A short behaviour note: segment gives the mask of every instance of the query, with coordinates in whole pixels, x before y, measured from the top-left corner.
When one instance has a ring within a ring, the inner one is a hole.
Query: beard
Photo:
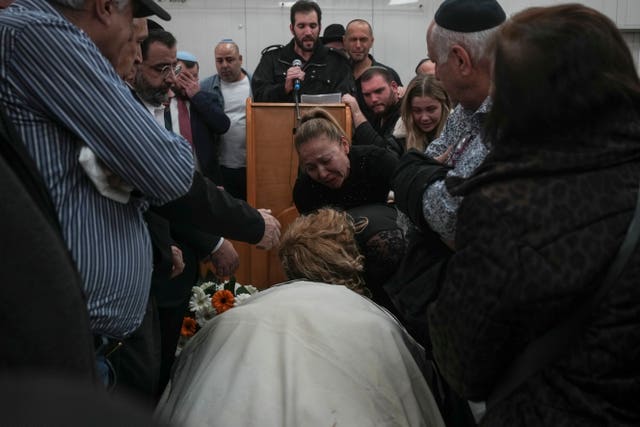
[[[372,111],[376,117],[386,117],[397,103],[398,102],[397,98],[390,98],[385,102],[377,105],[373,107],[369,107]]]
[[[307,37],[303,39],[300,39],[296,37],[294,37],[294,41],[297,46],[303,51],[307,52],[311,52],[314,50],[318,40],[317,38],[313,38]],[[312,45],[309,49],[309,47],[305,47],[304,43],[309,41],[313,41]]]
[[[136,74],[134,84],[135,90],[140,98],[151,105],[158,106],[163,104],[169,101],[169,87],[163,84],[161,87],[153,87],[145,77],[142,72],[138,71]]]
[[[363,52],[361,53],[350,54],[350,59],[352,64],[360,63],[361,62],[368,58],[368,54],[367,54]]]

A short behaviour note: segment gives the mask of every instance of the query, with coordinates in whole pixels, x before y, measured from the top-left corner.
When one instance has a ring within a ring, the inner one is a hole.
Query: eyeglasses
[[[176,76],[181,72],[182,66],[178,64],[174,66],[168,64],[166,65],[160,65],[150,66],[152,69],[161,75],[165,78],[168,77],[171,72]]]

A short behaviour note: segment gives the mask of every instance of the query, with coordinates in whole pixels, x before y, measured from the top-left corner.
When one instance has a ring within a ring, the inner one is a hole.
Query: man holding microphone
[[[301,94],[348,93],[355,93],[355,85],[348,60],[344,52],[326,47],[318,40],[321,29],[321,10],[317,3],[306,0],[299,0],[291,7],[290,14],[292,39],[286,46],[278,45],[266,47],[262,52],[262,58],[256,69],[251,82],[254,102],[294,102]],[[297,81],[300,89],[295,90]]]

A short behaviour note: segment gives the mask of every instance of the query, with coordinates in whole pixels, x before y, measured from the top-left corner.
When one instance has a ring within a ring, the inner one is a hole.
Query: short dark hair
[[[161,43],[169,48],[173,48],[177,42],[176,38],[169,32],[164,30],[158,29],[150,29],[148,36],[141,44],[141,51],[143,60],[147,58],[149,47],[152,43],[157,42]]]
[[[385,81],[389,84],[393,81],[395,81],[394,76],[388,68],[380,66],[371,66],[361,75],[360,80],[362,82],[366,82],[370,80],[375,76],[378,75],[383,77]]]
[[[303,0],[299,0],[291,6],[290,12],[290,16],[291,26],[295,25],[295,14],[301,12],[307,13],[310,12],[315,11],[317,15],[318,19],[318,24],[321,25],[321,18],[322,12],[319,5],[315,1]]]
[[[429,57],[424,57],[426,58],[421,59],[418,63],[415,68],[415,73],[416,75],[419,74],[419,70],[421,65],[431,60]]]

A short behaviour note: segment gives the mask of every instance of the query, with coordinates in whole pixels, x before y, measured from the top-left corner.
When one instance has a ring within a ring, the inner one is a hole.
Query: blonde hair
[[[346,138],[346,134],[337,121],[332,115],[322,108],[313,108],[306,113],[301,119],[300,124],[295,132],[294,143],[297,151],[301,145],[310,140],[320,136],[325,135],[332,141],[340,142],[342,138]]]
[[[402,101],[401,110],[401,116],[406,128],[406,150],[413,148],[423,152],[428,144],[439,136],[445,124],[451,109],[451,102],[441,82],[432,75],[418,75],[412,79],[407,87]],[[440,120],[434,129],[428,133],[423,132],[414,121],[411,109],[411,103],[414,98],[425,96],[431,98],[439,102],[441,106],[441,116]]]
[[[278,254],[285,273],[288,279],[306,279],[326,283],[342,285],[360,294],[367,294],[362,274],[364,267],[364,258],[360,253],[354,237],[354,226],[347,213],[327,208],[322,208],[315,212],[298,217],[288,228],[281,239]]]

